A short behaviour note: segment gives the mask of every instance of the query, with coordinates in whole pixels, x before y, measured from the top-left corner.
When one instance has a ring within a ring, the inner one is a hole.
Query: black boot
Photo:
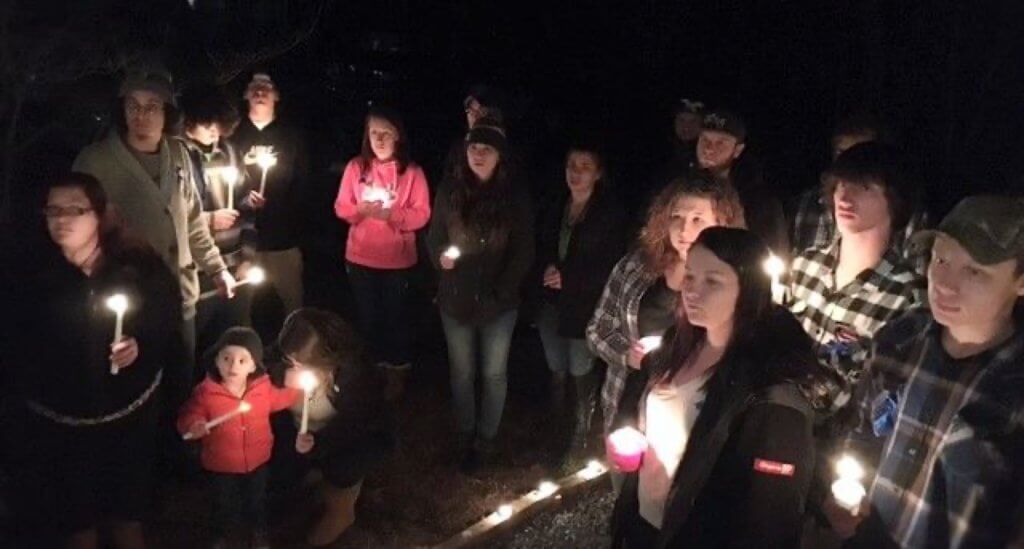
[[[582,376],[573,377],[576,391],[575,423],[571,449],[572,454],[579,455],[587,449],[591,420],[596,406],[597,374],[592,371]]]

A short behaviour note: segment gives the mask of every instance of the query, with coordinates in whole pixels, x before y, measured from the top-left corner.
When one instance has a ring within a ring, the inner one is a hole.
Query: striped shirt
[[[891,323],[878,333],[859,402],[861,414],[860,437],[872,432],[883,447],[869,497],[874,512],[892,540],[901,547],[1005,547],[1019,529],[1020,512],[1024,507],[1024,332],[1019,326],[1015,334],[997,347],[971,357],[956,360],[945,351],[941,342],[942,329],[926,309],[918,309]],[[891,399],[898,404],[889,413],[894,420],[886,430],[878,421],[878,403]]]
[[[923,301],[925,297],[923,280],[902,260],[896,248],[890,248],[873,269],[863,271],[842,288],[836,288],[835,271],[838,266],[841,240],[837,240],[827,247],[806,250],[794,260],[791,271],[791,310],[816,344],[816,350],[820,360],[839,374],[847,386],[831,388],[834,407],[841,407],[850,397],[849,388],[855,384],[861,372],[871,338],[886,322]]]
[[[657,279],[660,274],[649,271],[644,261],[642,250],[635,250],[627,254],[617,263],[609,277],[593,315],[586,329],[586,337],[590,351],[607,363],[606,379],[602,388],[602,407],[605,429],[609,429],[622,395],[629,369],[627,362],[629,352],[633,344],[639,340],[638,315],[641,300],[644,294]]]

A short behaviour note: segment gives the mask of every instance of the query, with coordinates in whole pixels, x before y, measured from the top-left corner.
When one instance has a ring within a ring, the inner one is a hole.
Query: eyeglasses
[[[48,218],[73,217],[80,217],[89,212],[93,211],[93,208],[87,208],[72,206],[67,207],[53,206],[47,206],[42,209],[43,215]]]
[[[163,105],[158,103],[151,103],[143,106],[137,103],[128,103],[125,108],[128,115],[133,116],[141,114],[149,116],[165,111]]]

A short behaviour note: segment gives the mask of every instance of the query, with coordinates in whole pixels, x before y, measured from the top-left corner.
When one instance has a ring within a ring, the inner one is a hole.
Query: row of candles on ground
[[[208,171],[215,171],[227,187],[226,200],[226,209],[234,209],[234,188],[241,174],[236,166],[224,166],[217,168],[212,168]],[[256,164],[261,168],[261,179],[259,189],[259,194],[264,197],[267,174],[270,168],[274,167],[277,163],[276,155],[267,151],[262,151],[256,154],[255,159]]]
[[[117,293],[108,297],[106,301],[106,307],[115,313],[115,325],[113,343],[116,344],[122,340],[124,335],[123,332],[124,318],[126,313],[129,308],[129,301],[127,296],[121,293]],[[246,274],[246,277],[236,282],[235,287],[246,285],[259,285],[266,279],[265,271],[259,267],[251,267]],[[202,293],[199,297],[201,299],[208,299],[218,294],[217,290]],[[119,372],[119,367],[112,362],[110,369],[111,375],[117,375]]]
[[[848,455],[843,455],[836,463],[835,467],[837,478],[830,487],[837,504],[856,515],[866,494],[862,481],[865,475],[864,469],[856,459]],[[639,469],[648,447],[647,439],[642,433],[631,427],[625,427],[612,432],[609,436],[607,442],[608,453],[618,469],[623,472],[634,472]]]

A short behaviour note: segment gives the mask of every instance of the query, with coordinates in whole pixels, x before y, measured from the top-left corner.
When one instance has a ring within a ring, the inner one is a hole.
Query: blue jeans
[[[479,326],[467,325],[441,312],[447,344],[451,377],[451,385],[458,431],[462,434],[476,434],[479,438],[490,440],[495,439],[500,423],[507,391],[507,362],[509,349],[518,313],[514,309],[499,315],[485,324]],[[475,405],[475,385],[478,337],[483,384],[480,415],[477,419]]]
[[[541,308],[537,321],[537,326],[542,343],[549,369],[557,375],[564,375],[567,371],[574,377],[578,377],[588,374],[593,368],[593,357],[589,350],[585,339],[567,338],[559,335],[557,331],[558,327],[557,311],[553,305],[547,304]]]
[[[373,359],[395,365],[409,364],[411,358],[412,329],[407,308],[407,297],[410,285],[411,269],[388,270],[371,268],[347,262],[346,269],[357,309],[359,329],[368,345]]]

